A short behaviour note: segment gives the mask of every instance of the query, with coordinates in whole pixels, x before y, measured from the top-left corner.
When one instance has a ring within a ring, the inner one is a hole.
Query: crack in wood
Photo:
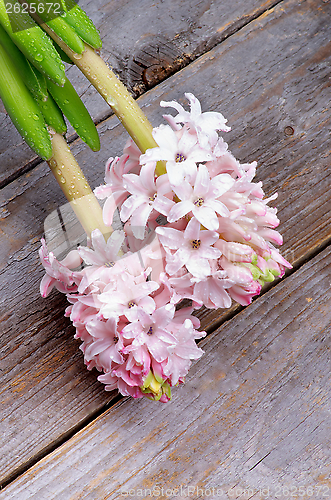
[[[251,471],[255,468],[266,458],[271,454],[272,450],[266,454],[253,466],[248,470]]]

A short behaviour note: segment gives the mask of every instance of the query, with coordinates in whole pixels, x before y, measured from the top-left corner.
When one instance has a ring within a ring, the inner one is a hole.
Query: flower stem
[[[158,147],[152,135],[152,126],[136,102],[125,87],[101,58],[93,49],[86,45],[85,50],[82,55],[75,54],[71,51],[69,55],[77,66],[111,107],[141,151],[144,152],[148,149]]]
[[[97,228],[102,232],[106,240],[112,232],[112,228],[104,224],[102,216],[102,210],[84,175],[69,148],[63,136],[57,133],[52,133],[51,138],[53,153],[51,159],[47,162],[60,187],[65,195],[88,237],[90,237],[92,231]]]
[[[110,106],[138,147],[143,154],[148,149],[158,147],[158,146],[152,135],[152,126],[136,102],[126,88],[102,59],[89,45],[85,44],[85,49],[82,54],[78,54],[72,51],[47,25],[43,25],[43,27],[53,39],[57,43],[73,62],[82,72],[91,83]],[[156,174],[159,175],[166,173],[165,162],[158,162],[156,168]]]

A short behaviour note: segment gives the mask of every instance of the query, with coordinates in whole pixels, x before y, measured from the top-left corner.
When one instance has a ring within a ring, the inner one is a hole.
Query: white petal
[[[171,128],[170,126],[166,125],[162,125],[157,128],[153,129],[153,136],[155,140],[159,146],[163,151],[170,151],[173,158],[177,149],[178,141],[176,134]]]
[[[158,195],[155,200],[153,204],[153,208],[162,214],[166,216],[167,216],[170,211],[174,205],[174,202],[166,197],[161,195],[161,196]]]
[[[103,219],[106,225],[111,226],[113,222],[113,217],[114,213],[117,208],[115,200],[112,194],[110,197],[108,197],[103,207]]]
[[[154,193],[156,190],[154,179],[155,166],[154,163],[149,163],[147,164],[142,166],[140,173],[140,176],[141,184],[146,192]]]
[[[191,93],[185,93],[185,97],[189,100],[191,109],[191,117],[192,121],[193,121],[198,118],[201,114],[201,106],[199,100]]]
[[[169,275],[172,275],[176,273],[182,266],[186,264],[190,257],[191,252],[187,249],[182,247],[176,252],[174,256],[167,256],[167,260],[166,271]]]
[[[184,235],[185,239],[192,240],[199,239],[200,237],[200,223],[197,219],[193,218],[189,221],[189,222],[184,232]]]
[[[193,276],[202,278],[206,277],[211,274],[211,269],[208,260],[203,258],[192,258],[186,263],[186,267],[188,270]]]
[[[176,249],[182,244],[184,237],[181,231],[176,230],[172,228],[158,227],[157,229],[156,227],[156,232],[162,245],[171,249]]]
[[[167,217],[167,218],[170,223],[178,220],[190,212],[194,206],[192,202],[188,201],[183,201],[175,204],[170,211]]]
[[[208,192],[210,184],[210,178],[208,170],[206,166],[202,164],[200,164],[198,170],[194,187],[194,194],[203,198]]]
[[[190,199],[193,193],[193,190],[191,184],[186,180],[185,179],[182,183],[173,187],[173,190],[179,199],[182,200]]]
[[[177,186],[183,181],[184,177],[184,170],[182,166],[180,166],[180,163],[176,163],[175,161],[168,161],[166,164],[166,168],[168,175],[170,184]]]
[[[120,217],[123,222],[126,222],[135,210],[140,208],[141,210],[141,206],[146,203],[146,198],[143,196],[131,195],[130,197],[126,199],[124,203],[122,205],[120,213]]]
[[[152,210],[152,206],[151,206],[147,204],[143,204],[140,209],[134,211],[131,218],[131,225],[134,235],[136,232],[136,228],[139,227],[143,228],[144,231],[140,231],[140,234],[144,234],[146,226],[147,220]],[[139,239],[143,239],[144,235],[143,237]]]
[[[145,194],[146,190],[143,186],[142,184],[139,176],[135,174],[124,174],[123,177],[123,185],[126,190],[132,194],[138,195]]]
[[[229,217],[230,215],[230,213],[227,207],[221,202],[217,200],[208,200],[206,203],[206,207],[208,207],[214,211],[215,212],[216,212],[223,217]]]
[[[214,231],[216,231],[219,227],[219,222],[217,217],[215,211],[207,206],[195,207],[195,205],[193,205],[192,213],[201,224],[209,230]]]

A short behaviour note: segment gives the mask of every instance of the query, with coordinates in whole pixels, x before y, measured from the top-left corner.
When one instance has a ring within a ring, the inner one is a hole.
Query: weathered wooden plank
[[[176,99],[186,91],[191,91],[200,98],[204,109],[218,109],[229,117],[233,131],[228,135],[232,150],[243,162],[261,158],[258,174],[260,180],[264,180],[269,195],[281,186],[279,205],[286,251],[293,262],[298,262],[329,239],[329,174],[327,153],[330,142],[328,131],[330,116],[326,113],[328,73],[326,64],[331,55],[325,49],[329,40],[327,33],[329,6],[315,1],[298,3],[293,0],[284,3],[266,16],[254,22],[209,53],[142,97],[140,101],[154,124],[159,123],[161,113],[158,108],[159,99]],[[67,320],[61,318],[65,304],[56,294],[46,302],[38,297],[38,282],[42,272],[37,259],[38,237],[42,233],[43,220],[63,199],[43,164],[1,191],[2,218],[0,241],[2,251],[0,257],[1,291],[2,371],[3,406],[2,435],[5,442],[11,439],[13,443],[1,463],[3,478],[7,478],[34,456],[41,453],[109,400],[95,380],[95,374],[88,374],[84,368]],[[108,156],[118,154],[125,140],[125,136],[113,116],[100,126],[102,149],[98,154],[91,154],[79,140],[73,149],[83,168],[88,165],[87,175],[93,186],[101,181],[100,167]],[[203,315],[204,326],[212,324],[216,315]],[[293,126],[294,134],[286,137],[284,130],[286,126]]]
[[[181,487],[189,498],[288,498],[286,491],[298,495],[300,487],[304,498],[322,499],[330,495],[331,451],[331,366],[329,329],[331,318],[330,302],[331,256],[329,247],[315,258],[239,314],[204,341],[205,355],[192,368],[185,385],[174,390],[173,401],[165,405],[127,399],[113,407],[10,485],[0,495],[0,499],[55,499],[97,498],[118,499],[124,496],[131,498],[177,498]],[[211,495],[213,488],[225,493]],[[239,494],[243,489],[251,491],[250,495]]]
[[[208,0],[154,0],[114,0],[110,3],[103,0],[81,0],[79,4],[86,11],[100,31],[103,42],[102,55],[130,88],[134,87],[141,92],[160,81],[180,67],[208,50],[227,36],[280,0],[241,0],[234,5],[232,0],[225,0],[221,2],[212,2]],[[11,122],[0,101],[0,185],[25,170],[27,164],[37,157],[24,143]],[[95,120],[99,121],[110,114],[110,109],[76,67],[68,68],[68,75]],[[75,133],[69,126],[68,137]]]

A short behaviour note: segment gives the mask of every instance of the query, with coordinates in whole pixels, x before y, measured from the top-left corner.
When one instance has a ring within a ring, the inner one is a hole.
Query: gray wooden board
[[[131,87],[138,86],[141,92],[146,88],[143,82],[147,70],[147,84],[153,78],[153,85],[180,66],[187,63],[209,49],[241,26],[269,8],[280,0],[242,0],[234,2],[230,0],[217,1],[207,0],[138,0],[114,0],[107,2],[103,0],[83,0],[78,3],[87,13],[100,31],[103,42],[102,56],[110,64],[125,83]],[[0,185],[19,173],[36,156],[22,140],[0,102]],[[109,107],[98,94],[76,67],[69,67],[67,74],[96,122],[110,114]],[[71,125],[68,130],[69,138],[75,133]]]
[[[125,399],[110,409],[15,481],[0,493],[0,499],[37,499],[50,500],[144,498],[176,498],[181,488],[192,493],[185,498],[288,498],[286,491],[300,497],[320,500],[331,495],[331,359],[330,355],[331,289],[331,256],[329,247],[319,255],[201,342],[206,354],[192,367],[185,384],[173,390],[173,401],[164,405],[144,400]],[[250,496],[241,495],[239,490],[251,490]]]
[[[329,5],[319,1],[293,2],[285,2],[247,26],[186,68],[142,96],[139,101],[154,124],[158,124],[163,111],[158,109],[160,99],[180,99],[184,104],[183,93],[190,90],[201,100],[203,108],[223,111],[233,129],[226,138],[232,151],[243,161],[259,160],[258,180],[263,180],[268,195],[280,189],[280,197],[277,203],[282,224],[280,229],[285,238],[285,255],[293,262],[301,262],[330,239],[329,160],[329,133],[330,117],[327,112],[329,75],[327,63],[330,58],[328,28]],[[38,297],[38,283],[42,275],[37,254],[44,218],[65,201],[45,165],[41,164],[0,191],[0,203],[2,214],[0,238],[1,309],[0,316],[2,353],[2,438],[6,451],[1,460],[2,478],[6,478],[41,454],[101,408],[113,396],[105,394],[94,373],[88,373],[85,369],[68,321],[62,318],[65,301],[55,294],[46,301]],[[103,166],[108,156],[119,154],[126,137],[114,116],[99,125],[102,144],[100,153],[92,154],[81,141],[76,141],[73,150],[93,186],[101,182]],[[223,315],[219,312],[201,313],[203,325],[210,326]],[[293,127],[294,134],[287,137],[283,130],[288,126]]]

